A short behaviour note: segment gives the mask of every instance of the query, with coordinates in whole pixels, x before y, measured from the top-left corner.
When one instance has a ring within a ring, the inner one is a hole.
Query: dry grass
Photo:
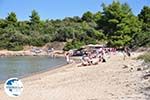
[[[150,61],[150,53],[147,52],[145,53],[144,54],[137,57],[137,59],[142,59],[147,63],[149,63]]]

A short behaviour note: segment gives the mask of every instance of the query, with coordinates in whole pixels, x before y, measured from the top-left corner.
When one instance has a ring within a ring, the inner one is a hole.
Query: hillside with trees
[[[18,21],[17,16],[14,12],[10,12],[6,18],[4,19],[0,19],[0,49],[17,50],[22,50],[24,46],[28,45],[33,46],[42,46],[46,44],[46,43],[50,43],[55,41],[62,42],[66,42],[66,44],[64,48],[64,50],[68,50],[74,48],[80,48],[80,46],[88,44],[106,43],[109,46],[118,47],[129,46],[133,48],[144,46],[150,46],[150,7],[148,6],[144,6],[140,13],[136,16],[133,13],[131,9],[127,3],[123,4],[122,5],[119,1],[114,1],[112,4],[108,5],[102,4],[103,10],[104,11],[99,11],[95,13],[88,11],[83,14],[82,17],[75,16],[73,17],[67,17],[61,20],[60,19],[54,20],[41,20],[39,15],[37,11],[33,10],[30,16],[29,15],[30,20],[26,21]]]

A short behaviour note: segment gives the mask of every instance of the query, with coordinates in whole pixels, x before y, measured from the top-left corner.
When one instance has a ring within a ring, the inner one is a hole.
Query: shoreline
[[[19,78],[19,76],[15,78],[18,78],[22,80],[23,79],[27,78],[28,77],[32,77],[32,76],[44,73],[54,70],[59,69],[59,68],[67,66],[69,64],[63,64],[65,65],[60,65],[51,67],[47,69],[37,72],[29,73],[31,74],[20,76]],[[0,85],[5,83],[6,80],[0,80]]]
[[[25,50],[19,51],[12,51],[4,50],[0,50],[0,58],[15,57],[21,57],[32,56],[30,57],[35,56],[35,57],[38,56],[36,57],[43,56],[51,57],[51,55],[50,55],[46,52],[42,52],[38,54],[32,53],[32,52],[28,50],[24,51]],[[28,75],[26,75],[19,77],[16,78],[23,79],[29,77],[31,77],[38,74],[44,73],[49,71],[54,70],[61,67],[68,65],[66,64],[62,65],[60,65],[51,67],[47,69],[37,72],[31,73]],[[60,57],[65,58],[65,56],[62,52],[61,50],[55,50],[54,53],[56,52],[55,56],[52,58],[55,58]],[[6,80],[0,80],[0,85],[5,83]],[[56,54],[59,53],[61,54]],[[26,55],[25,53],[26,51]]]
[[[37,72],[30,73],[30,74],[18,77],[16,78],[23,79],[28,77],[32,77],[32,76],[44,73],[58,69],[61,69],[63,67],[73,65],[71,64],[67,64],[67,63],[63,65],[54,66],[44,70]],[[79,59],[79,57],[71,57],[73,60],[78,61]],[[0,85],[5,83],[6,80],[0,80]],[[63,57],[63,58],[66,56],[60,55],[55,56],[58,57]],[[15,57],[13,56],[8,56],[11,57]],[[45,56],[47,56],[46,54]],[[76,62],[76,64],[77,64],[77,63]]]
[[[92,99],[97,100],[145,100],[145,96],[139,92],[141,84],[141,80],[140,78],[142,74],[142,72],[141,71],[137,71],[137,65],[138,67],[141,63],[137,61],[132,59],[128,59],[124,61],[121,57],[123,56],[116,56],[116,55],[111,58],[105,63],[101,63],[97,65],[88,66],[82,67],[77,67],[77,64],[71,64],[65,65],[61,67],[41,73],[38,73],[21,79],[24,85],[24,89],[22,95],[17,98],[14,99],[17,100],[27,100],[25,99],[32,100],[36,99],[41,100],[61,100],[71,100],[88,100]],[[0,97],[4,100],[12,100],[12,98],[8,97],[5,93],[3,89],[2,84],[0,84]]]
[[[51,54],[54,54],[54,56],[63,57],[64,56],[64,52],[61,50],[54,50],[53,53],[49,53],[46,51],[42,51],[37,53],[30,50],[27,50],[15,51],[1,50],[0,51],[0,57],[7,57],[20,56],[51,56]]]
[[[41,71],[32,73],[30,75],[26,75],[20,78],[22,80],[29,78],[31,78],[35,76],[39,76],[43,74],[52,73],[56,72],[54,71],[62,70],[62,69],[70,67],[72,64],[66,64],[64,65],[60,65],[53,67],[49,68],[46,70]],[[0,83],[1,85],[1,80]],[[3,83],[2,82],[2,84],[3,84]]]
[[[30,73],[30,74],[19,77],[16,78],[23,79],[28,77],[32,77],[32,76],[44,73],[58,69],[63,67],[71,65],[72,64],[67,64],[67,63],[63,65],[54,66],[49,68],[48,69],[37,72]],[[18,55],[19,57],[32,56],[36,56],[34,57],[38,56],[36,57],[41,56],[51,56],[49,54],[41,55],[35,55],[29,54],[31,55]],[[63,54],[56,54],[54,57],[54,58],[59,57],[65,58],[65,55]],[[71,57],[73,60],[78,61],[79,59],[79,57]],[[0,80],[0,85],[5,83],[6,80]],[[17,54],[15,52],[25,52],[23,51],[7,51],[10,52],[14,52],[14,54]],[[6,55],[8,56],[3,56],[6,57],[17,57],[14,55]],[[8,53],[6,52],[5,52],[6,54]],[[1,54],[1,50],[0,52]],[[60,50],[59,52],[61,52]],[[1,59],[1,55],[0,57]]]

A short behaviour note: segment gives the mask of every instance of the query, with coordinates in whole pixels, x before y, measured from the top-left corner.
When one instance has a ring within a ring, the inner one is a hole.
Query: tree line
[[[95,13],[93,13],[89,11],[85,12],[81,17],[76,16],[72,17],[67,17],[61,20],[60,19],[52,20],[46,19],[48,20],[41,20],[39,15],[37,11],[33,10],[30,16],[30,20],[26,21],[18,21],[17,17],[15,13],[16,12],[10,12],[6,18],[4,19],[0,19],[0,49],[17,50],[22,50],[24,45],[41,46],[42,46],[48,43],[56,41],[61,42],[66,42],[66,44],[63,50],[67,50],[75,48],[80,48],[80,46],[88,44],[92,44],[103,43],[109,45],[107,46],[118,47],[129,46],[133,48],[137,47],[146,46],[150,46],[150,7],[148,6],[144,6],[141,11],[137,16],[134,15],[131,9],[127,3],[122,4],[118,1],[113,1],[112,4],[107,5],[103,4],[102,3],[103,11],[99,11]]]

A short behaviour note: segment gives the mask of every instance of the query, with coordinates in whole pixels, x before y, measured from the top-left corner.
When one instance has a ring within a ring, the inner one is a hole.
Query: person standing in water
[[[75,62],[71,59],[70,60],[70,55],[71,55],[68,51],[65,55],[65,59],[66,57],[67,64]]]
[[[68,51],[65,55],[66,60],[69,65],[70,59],[69,54]]]

